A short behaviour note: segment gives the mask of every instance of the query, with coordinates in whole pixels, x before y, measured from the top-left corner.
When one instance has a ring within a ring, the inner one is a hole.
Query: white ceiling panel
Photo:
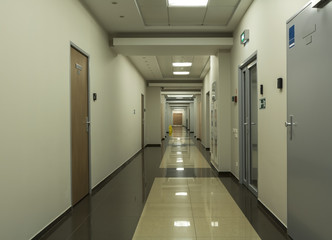
[[[194,8],[169,8],[169,21],[171,26],[178,26],[197,25],[202,25],[206,11],[206,8],[196,7]]]
[[[166,9],[167,4],[166,0],[135,0],[139,6],[156,6],[165,7]]]
[[[233,6],[233,7],[237,6],[240,1],[241,0],[209,0],[209,2],[208,6],[210,7],[221,6],[225,7],[226,6]]]
[[[208,8],[204,23],[204,25],[208,25],[221,26],[221,25],[226,26],[230,20],[234,12],[235,8],[236,7],[221,7],[217,6],[219,7],[212,7]]]
[[[150,26],[168,26],[168,16],[167,9],[165,8],[161,8],[157,6],[146,6],[140,8],[141,12],[145,25]]]

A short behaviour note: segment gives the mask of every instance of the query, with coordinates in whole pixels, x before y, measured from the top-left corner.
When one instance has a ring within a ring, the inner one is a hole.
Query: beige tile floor
[[[229,194],[223,184],[216,178],[156,178],[148,198],[142,214],[133,239],[137,240],[162,239],[170,239],[207,239],[242,240],[246,239],[251,240],[255,240],[260,239],[255,231]]]
[[[155,179],[134,235],[133,240],[205,240],[209,239],[228,240],[258,240],[260,238],[219,179],[213,178],[157,178]],[[186,135],[186,131],[176,131],[170,139],[168,145],[161,163],[160,168],[210,168],[208,163],[194,144]]]
[[[194,146],[192,140],[181,137],[171,137],[169,141],[169,145],[166,149],[165,153],[160,165],[160,168],[211,168],[207,162],[196,146]]]

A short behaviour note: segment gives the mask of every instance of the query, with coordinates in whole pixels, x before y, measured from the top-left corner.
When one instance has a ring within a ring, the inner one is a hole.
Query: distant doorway
[[[181,125],[182,127],[182,122],[183,114],[181,113],[173,113],[173,125]]]

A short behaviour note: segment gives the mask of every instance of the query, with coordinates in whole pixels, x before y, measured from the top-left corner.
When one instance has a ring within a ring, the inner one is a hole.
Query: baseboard
[[[287,228],[273,213],[258,199],[257,198],[258,206],[259,207],[260,207],[264,213],[268,215],[278,227],[280,227],[285,234],[287,234]]]
[[[141,149],[136,153],[128,160],[125,162],[119,167],[109,175],[103,180],[95,186],[92,190],[92,195],[94,195],[99,191],[109,182],[118,174],[130,163],[131,163],[134,159],[143,149]]]
[[[161,144],[147,144],[146,147],[161,147]]]
[[[226,177],[235,178],[235,177],[230,171],[227,171],[223,172],[218,172],[218,176],[221,177]]]
[[[72,208],[73,207],[70,207],[54,220],[43,229],[36,235],[32,238],[31,239],[31,240],[35,240],[39,239],[47,233],[56,225],[63,220],[65,216],[71,212]]]

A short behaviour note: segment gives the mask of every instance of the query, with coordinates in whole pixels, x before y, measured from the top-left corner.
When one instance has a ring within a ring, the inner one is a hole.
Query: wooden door
[[[88,58],[72,47],[71,50],[71,145],[72,177],[72,205],[75,205],[89,193],[89,138],[88,111]]]
[[[182,125],[182,113],[173,113],[173,125]]]

